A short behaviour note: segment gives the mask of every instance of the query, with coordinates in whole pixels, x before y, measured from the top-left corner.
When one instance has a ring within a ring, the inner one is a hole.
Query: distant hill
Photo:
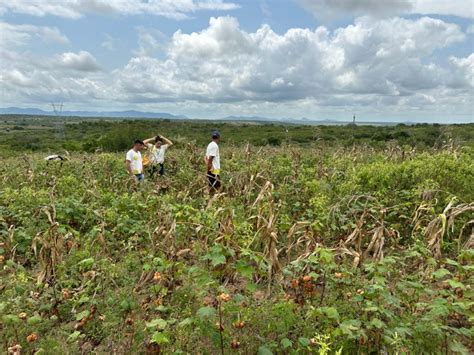
[[[321,120],[305,118],[272,118],[257,116],[233,116],[235,115],[219,119],[224,121],[255,122],[280,123],[290,124],[303,125],[344,125],[349,123],[348,121],[326,120]]]
[[[129,118],[154,118],[177,119],[188,119],[188,117],[181,115],[175,115],[168,113],[143,112],[132,110],[126,111],[62,111],[60,116],[98,117],[106,117]],[[54,111],[46,111],[35,108],[25,108],[10,107],[6,108],[0,108],[0,114],[34,115],[46,115],[55,116]]]
[[[100,117],[107,118],[160,119],[174,119],[179,120],[194,119],[183,115],[176,115],[168,113],[158,112],[144,112],[133,110],[125,111],[62,111],[61,116],[72,117]],[[344,125],[351,124],[353,121],[343,121],[327,119],[295,118],[271,118],[260,116],[244,116],[233,115],[218,119],[216,121],[229,122],[241,122],[264,123],[303,125]],[[55,111],[46,111],[35,108],[25,108],[10,107],[6,108],[0,108],[0,115],[11,114],[16,115],[56,116]],[[378,122],[358,121],[356,125],[390,126],[399,124],[401,122]],[[412,122],[403,122],[409,126]]]

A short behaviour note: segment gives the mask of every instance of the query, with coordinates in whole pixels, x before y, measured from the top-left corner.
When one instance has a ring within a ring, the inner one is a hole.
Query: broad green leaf
[[[170,341],[169,340],[162,332],[154,332],[152,336],[151,341],[155,343],[160,345],[165,344],[169,344]]]
[[[185,318],[185,319],[178,323],[178,327],[185,327],[189,325],[192,325],[193,323],[193,319],[191,318]]]
[[[90,268],[94,263],[94,259],[92,258],[86,258],[79,262],[78,265],[83,268],[86,269]]]
[[[456,288],[466,289],[465,288],[465,287],[462,283],[455,280],[449,280],[447,281],[451,288],[455,289]]]
[[[41,316],[35,315],[36,316],[29,317],[27,320],[28,325],[35,325],[41,323],[43,319],[42,318]]]
[[[212,307],[203,307],[199,309],[196,314],[202,320],[214,318],[216,315],[216,310]]]
[[[450,275],[450,271],[444,268],[441,268],[439,269],[433,273],[433,277],[437,280],[438,280],[448,275]]]
[[[298,340],[299,344],[304,347],[308,347],[310,343],[310,340],[307,338],[303,337],[299,337]]]
[[[257,291],[258,287],[256,284],[252,283],[248,283],[246,286],[247,291],[252,292],[253,292]]]
[[[6,324],[16,324],[20,322],[20,318],[18,316],[14,315],[4,315],[2,318],[3,322]]]
[[[447,258],[445,261],[445,263],[453,266],[459,266],[459,263],[457,261]]]
[[[253,272],[253,268],[244,261],[242,260],[240,260],[236,265],[236,271],[242,275],[244,277],[249,279],[252,278]]]
[[[332,307],[322,307],[318,309],[330,319],[337,320],[339,320],[339,314],[336,308]]]
[[[76,315],[76,320],[79,321],[89,316],[90,314],[89,310],[85,310],[81,312]]]
[[[260,346],[258,350],[258,355],[273,355],[272,351],[267,347],[265,346]]]
[[[292,342],[287,338],[283,338],[280,342],[282,347],[285,349],[286,349],[292,346]]]
[[[375,328],[380,329],[381,329],[385,326],[384,322],[377,318],[375,318],[371,320],[370,325]]]
[[[145,324],[147,328],[157,328],[161,330],[165,329],[167,325],[167,321],[161,318],[157,318],[149,322],[145,322],[147,323]]]
[[[355,331],[359,330],[361,322],[357,320],[346,320],[342,322],[339,327],[344,335],[352,336]]]
[[[129,311],[131,308],[131,304],[129,300],[125,299],[120,303],[120,307],[122,311]]]
[[[90,297],[86,295],[82,295],[78,301],[78,304],[83,304],[89,302],[90,298]]]
[[[456,341],[449,343],[449,348],[452,352],[457,353],[464,354],[462,355],[467,355],[470,353],[468,349],[461,343]]]
[[[67,342],[73,342],[77,340],[81,335],[80,331],[74,331],[73,333],[69,335],[67,340],[69,341]]]
[[[225,264],[226,259],[224,255],[220,254],[212,254],[210,257],[211,263],[213,267],[223,264]]]

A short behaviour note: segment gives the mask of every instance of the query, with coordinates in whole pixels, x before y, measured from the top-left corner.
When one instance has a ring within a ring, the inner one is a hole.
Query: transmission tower
[[[65,125],[64,121],[62,117],[63,103],[51,103],[51,105],[55,114],[56,118],[54,122],[55,132],[56,137],[60,139],[64,139],[65,137]]]

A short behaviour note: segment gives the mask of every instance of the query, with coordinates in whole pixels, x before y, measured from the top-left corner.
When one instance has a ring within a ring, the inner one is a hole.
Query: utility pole
[[[51,103],[51,105],[55,114],[56,118],[55,123],[54,121],[55,133],[56,137],[60,139],[64,139],[65,137],[65,125],[63,120],[61,116],[62,114],[63,107],[63,103]]]
[[[356,119],[356,117],[355,112],[353,115],[352,130],[352,137],[354,141],[355,135]]]

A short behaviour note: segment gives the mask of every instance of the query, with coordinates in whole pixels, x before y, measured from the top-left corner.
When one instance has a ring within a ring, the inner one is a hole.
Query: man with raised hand
[[[149,156],[151,164],[151,177],[158,169],[160,177],[164,175],[164,165],[165,151],[174,144],[173,142],[165,137],[160,135],[155,136],[157,137],[150,138],[145,140],[144,142],[149,151]],[[154,141],[154,144],[149,143]]]
[[[133,176],[135,181],[140,183],[144,181],[143,166],[142,160],[141,151],[144,147],[144,142],[140,140],[135,140],[133,147],[127,152],[126,157],[125,165],[128,172],[130,176]]]
[[[220,133],[217,131],[212,131],[212,141],[208,144],[205,159],[206,166],[207,172],[207,177],[209,185],[209,191],[211,194],[215,192],[220,190],[221,186],[220,175],[220,159],[219,148],[218,144],[220,141]]]

